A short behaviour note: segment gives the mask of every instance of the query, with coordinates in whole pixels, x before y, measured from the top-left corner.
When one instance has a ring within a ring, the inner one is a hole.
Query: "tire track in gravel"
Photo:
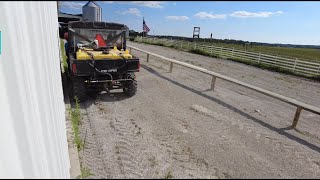
[[[98,148],[101,149],[101,154],[109,153],[115,155],[114,161],[115,161],[118,167],[109,169],[109,173],[118,168],[117,176],[110,175],[109,177],[130,178],[150,178],[148,177],[159,178],[164,177],[163,173],[158,173],[170,169],[171,169],[178,178],[196,178],[200,177],[207,178],[215,178],[218,176],[208,171],[208,163],[203,159],[197,158],[188,147],[180,147],[179,142],[170,141],[172,135],[166,135],[163,137],[168,137],[169,142],[161,136],[155,136],[160,139],[154,139],[151,137],[145,139],[140,126],[136,123],[134,119],[128,119],[129,116],[121,116],[125,112],[121,112],[122,106],[118,105],[122,103],[113,103],[109,107],[98,97],[90,106],[88,112],[90,117],[99,115],[98,117],[90,119],[92,125],[92,129],[97,140]],[[114,144],[113,152],[108,151],[104,151],[103,146],[105,146],[107,142],[100,138],[108,136],[103,132],[111,130],[114,137],[113,140],[109,145]],[[151,144],[158,150],[150,149],[144,149],[146,144]],[[165,162],[161,159],[154,157],[160,154],[165,160]],[[103,129],[107,123],[110,128]],[[107,112],[104,112],[106,108],[111,108]]]
[[[133,119],[130,120],[119,116],[111,120],[110,125],[113,127],[117,137],[116,147],[116,151],[118,163],[119,167],[125,178],[142,178],[144,174],[144,168],[148,163],[148,162],[143,155],[144,155],[143,149],[141,148],[140,141],[142,140],[142,136],[139,125],[135,124]]]
[[[122,113],[116,111],[120,108],[117,103],[113,103],[112,108],[110,108],[112,112],[108,112],[108,114],[104,114],[98,118],[104,119],[108,119],[109,130],[112,131],[113,138],[113,142],[109,143],[110,146],[112,146],[112,152],[105,152],[113,155],[114,157],[115,164],[117,164],[117,168],[113,167],[111,168],[116,171],[119,178],[141,178],[145,177],[149,173],[150,175],[150,170],[148,167],[151,165],[149,160],[152,155],[144,149],[144,143],[143,135],[141,132],[141,127],[139,127],[133,119],[128,119],[121,115]],[[101,104],[101,99],[97,98],[95,105],[95,109],[102,110],[107,107]],[[98,136],[104,138],[105,136],[100,129],[101,133],[96,135]],[[96,126],[96,128],[101,128],[101,126]],[[106,144],[106,142],[102,142],[102,143]]]
[[[173,133],[166,130],[165,131],[166,127],[162,127],[162,129],[155,129],[150,136],[153,139],[148,142],[155,142],[154,146],[158,147],[162,150],[159,153],[166,157],[171,157],[169,158],[163,158],[165,159],[160,168],[169,170],[173,172],[174,177],[181,178],[223,178],[225,177],[217,168],[209,169],[208,164],[204,159],[196,156],[189,147],[181,144],[178,136]],[[143,119],[152,119],[156,117],[161,118],[162,112],[154,111],[154,109],[162,109],[158,103],[153,103],[155,100],[148,98],[148,94],[145,94],[143,90],[141,90],[141,98],[146,100],[145,104],[153,104],[152,110],[148,107],[144,111],[143,115],[145,118]],[[159,79],[154,79],[154,83],[158,84]],[[167,109],[171,112],[173,109]],[[175,117],[173,117],[167,117],[171,119]]]
[[[118,115],[116,117],[113,112],[104,113],[103,111],[105,108],[98,99],[94,103],[90,105],[91,114],[94,118],[89,119],[93,125],[92,129],[95,133],[99,146],[96,148],[100,149],[101,153],[108,156],[102,157],[106,161],[113,161],[118,167],[116,168],[109,165],[113,163],[105,164],[103,165],[108,168],[110,173],[111,178],[141,178],[143,173],[143,168],[141,168],[145,163],[144,159],[140,157],[144,154],[137,148],[139,141],[142,138],[136,135],[140,131],[133,123],[127,123],[131,121]],[[112,139],[105,138],[112,135]],[[97,116],[97,112],[101,114],[97,117],[93,116]],[[134,148],[134,151],[130,150]],[[115,144],[115,146],[111,145]]]
[[[106,169],[106,161],[104,161],[103,155],[101,151],[101,144],[99,144],[96,138],[96,134],[92,129],[91,123],[90,120],[87,115],[87,110],[82,110],[81,116],[82,116],[80,132],[81,139],[83,139],[85,144],[84,143],[84,148],[83,150],[79,152],[80,160],[83,164],[85,168],[86,167],[94,174],[87,178],[104,178],[109,177],[108,174],[108,169]]]
[[[144,140],[141,132],[141,128],[135,123],[133,119],[126,119],[118,116],[112,120],[111,119],[110,126],[113,128],[117,135],[118,139],[116,147],[116,154],[118,154],[118,158],[120,166],[119,167],[125,175],[124,177],[138,178],[149,177],[146,175],[156,176],[160,169],[164,169],[163,163],[159,163],[158,166],[154,166],[153,170],[148,169],[145,167],[151,167],[149,160],[155,157],[151,155],[146,155],[147,151],[139,150],[143,145]],[[172,141],[172,135],[165,134],[164,136],[156,135],[158,144],[153,145],[165,147],[159,152],[153,152],[150,154],[160,153],[167,157],[172,157],[170,158],[166,158],[166,162],[164,163],[172,167],[173,165],[181,168],[177,169],[174,169],[174,172],[185,172],[187,175],[179,174],[179,178],[193,178],[197,177],[210,178],[215,178],[217,175],[212,175],[208,173],[208,164],[205,160],[197,158],[191,151],[190,148],[185,147],[184,149],[180,147],[178,141]]]
[[[155,133],[156,138],[160,144],[165,150],[172,159],[167,159],[165,164],[173,164],[173,169],[175,173],[180,172],[179,178],[199,178],[201,179],[206,178],[212,179],[221,178],[225,178],[218,170],[217,168],[214,168],[213,171],[209,169],[208,163],[205,159],[197,157],[192,151],[189,147],[183,146],[179,144],[178,137],[173,135],[173,134],[161,132],[162,133]]]

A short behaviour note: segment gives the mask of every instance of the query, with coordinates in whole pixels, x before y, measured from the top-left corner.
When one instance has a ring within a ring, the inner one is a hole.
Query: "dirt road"
[[[86,142],[85,149],[79,153],[81,162],[93,172],[92,178],[320,178],[320,142],[319,138],[320,117],[311,113],[303,111],[298,126],[298,131],[288,129],[292,122],[295,107],[258,93],[221,80],[217,80],[215,91],[209,91],[211,77],[195,71],[174,65],[173,73],[168,73],[169,66],[158,59],[153,58],[147,63],[145,54],[133,51],[142,61],[141,72],[137,73],[138,91],[134,97],[128,98],[121,93],[117,92],[109,94],[102,93],[81,104],[82,110],[81,138]],[[319,107],[320,84],[303,79],[263,70],[234,62],[206,57],[157,46],[129,43],[135,46],[171,58],[191,63],[240,80]]]

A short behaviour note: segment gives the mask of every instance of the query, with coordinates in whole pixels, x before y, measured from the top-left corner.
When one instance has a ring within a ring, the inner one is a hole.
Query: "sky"
[[[193,33],[193,27],[197,26],[200,27],[200,38],[210,38],[211,32],[214,39],[232,39],[257,42],[289,44],[314,45],[320,45],[320,1],[250,1],[167,1],[96,1],[102,9],[102,20],[106,22],[113,22],[125,24],[131,29],[141,33],[142,29],[142,22],[144,18],[147,25],[150,29],[149,35],[172,35],[177,36],[192,37]],[[82,6],[88,1],[62,1],[61,12],[82,14]]]

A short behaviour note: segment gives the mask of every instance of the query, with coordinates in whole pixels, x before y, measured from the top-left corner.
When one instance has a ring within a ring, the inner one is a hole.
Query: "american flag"
[[[148,33],[150,30],[146,24],[143,18],[143,32],[144,32]]]

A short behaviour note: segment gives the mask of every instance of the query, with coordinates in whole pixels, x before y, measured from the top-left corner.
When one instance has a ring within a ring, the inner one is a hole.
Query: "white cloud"
[[[161,4],[164,4],[164,1],[132,1],[129,3],[135,4],[141,6],[143,6],[153,8],[161,8],[164,6]]]
[[[75,9],[81,9],[82,7],[85,3],[74,2],[66,1],[59,1],[61,2],[61,6],[66,8]]]
[[[114,3],[114,1],[103,1],[103,3],[110,4]]]
[[[186,16],[167,16],[166,19],[171,20],[177,20],[182,21],[190,19]]]
[[[243,18],[254,17],[269,17],[276,14],[283,14],[283,12],[282,11],[272,12],[258,12],[254,13],[245,11],[235,11],[237,12],[232,12],[234,13],[230,14],[230,16],[235,17]]]
[[[104,1],[104,3],[109,3],[109,4],[113,3],[124,4],[129,4],[134,5],[147,7],[152,8],[161,8],[165,7],[162,5],[166,2],[164,1]]]
[[[119,11],[116,13],[124,15],[127,14],[131,14],[137,16],[141,16],[141,13],[139,9],[135,8],[129,8],[129,9],[125,11],[120,11],[122,12]]]
[[[213,14],[210,12],[211,13],[205,12],[200,12],[194,15],[194,16],[199,18],[202,19],[222,19],[226,18],[226,15],[224,14]]]

